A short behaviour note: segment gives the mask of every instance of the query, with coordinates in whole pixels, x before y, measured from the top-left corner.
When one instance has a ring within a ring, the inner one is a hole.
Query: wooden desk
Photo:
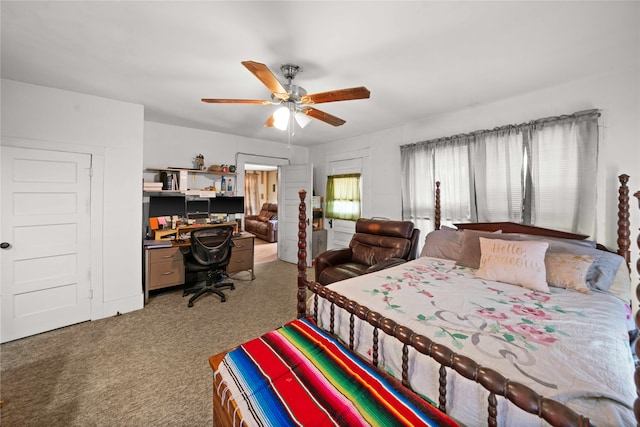
[[[144,256],[145,263],[143,285],[145,304],[148,300],[149,291],[184,284],[185,280],[184,257],[180,248],[190,246],[190,241],[172,242],[172,247],[145,247]],[[235,245],[232,249],[231,258],[227,268],[227,273],[231,275],[245,270],[251,273],[251,280],[255,280],[254,257],[254,234],[244,232],[231,238]],[[191,230],[201,227],[191,226]]]
[[[234,233],[238,233],[238,224],[235,220],[230,222],[205,224],[183,225],[177,226],[176,229],[163,229],[154,231],[154,239],[160,239],[169,238],[166,236],[175,236],[176,241],[180,241],[183,234],[189,233],[193,230],[201,228],[215,227],[219,226],[230,225],[234,226]]]

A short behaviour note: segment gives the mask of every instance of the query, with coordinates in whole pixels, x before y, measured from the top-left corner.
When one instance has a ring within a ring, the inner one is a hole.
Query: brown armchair
[[[377,271],[404,263],[417,257],[417,248],[420,232],[411,221],[399,221],[364,219],[360,218],[356,223],[356,229],[348,248],[329,250],[319,254],[315,259],[315,280],[323,285]]]

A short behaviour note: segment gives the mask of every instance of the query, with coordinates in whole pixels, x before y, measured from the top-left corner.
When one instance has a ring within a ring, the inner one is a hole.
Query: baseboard
[[[96,304],[92,306],[92,313],[91,320],[97,320],[103,318],[110,317],[138,310],[144,308],[144,296],[141,292],[141,294],[112,301],[107,301],[100,304]]]

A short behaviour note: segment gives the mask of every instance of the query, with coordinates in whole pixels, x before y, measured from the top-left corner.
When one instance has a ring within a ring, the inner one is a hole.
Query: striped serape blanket
[[[240,412],[233,415],[236,420],[240,417],[247,426],[401,426],[453,426],[457,424],[435,408],[425,402],[416,404],[397,391],[370,366],[352,354],[336,340],[316,326],[311,319],[298,319],[240,346],[227,354],[215,373],[221,377],[220,387],[227,387]]]

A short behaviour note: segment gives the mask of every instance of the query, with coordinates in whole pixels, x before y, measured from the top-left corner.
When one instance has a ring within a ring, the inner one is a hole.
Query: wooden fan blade
[[[274,123],[275,119],[273,113],[266,121],[264,125],[266,127],[274,127]]]
[[[243,61],[242,64],[270,90],[276,98],[283,100],[289,99],[289,95],[286,90],[265,64],[252,61]]]
[[[340,126],[347,122],[346,121],[337,117],[311,107],[306,107],[300,111],[309,116],[327,123],[334,126]]]
[[[200,101],[207,103],[220,103],[243,104],[254,104],[269,105],[273,105],[273,102],[268,100],[257,100],[235,99],[216,99],[204,98]]]
[[[302,104],[314,104],[339,101],[370,98],[370,92],[365,86],[358,87],[331,91],[313,94],[309,94],[301,97]]]

